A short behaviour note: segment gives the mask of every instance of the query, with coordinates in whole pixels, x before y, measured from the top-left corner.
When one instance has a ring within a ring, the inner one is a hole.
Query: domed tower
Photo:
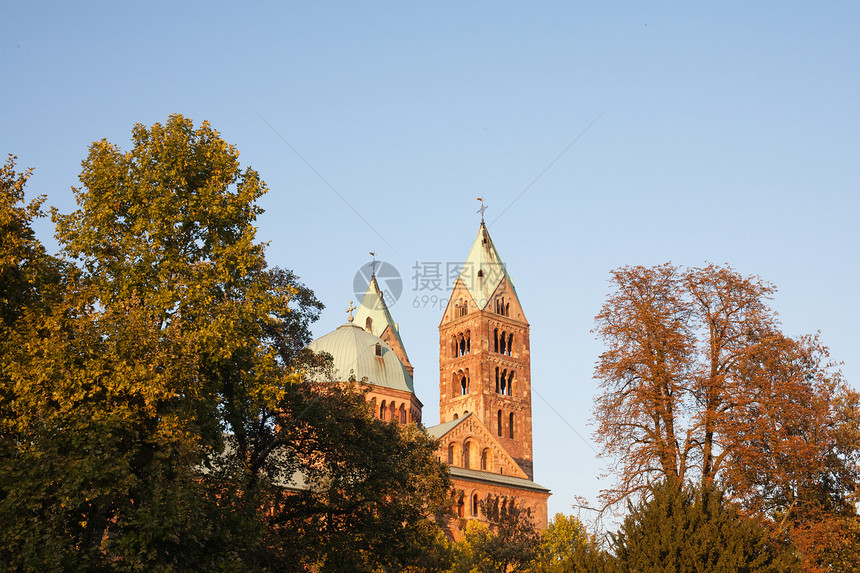
[[[410,366],[396,328],[382,299],[378,298],[380,305],[378,312],[391,323],[382,326],[382,319],[376,323],[382,334],[393,340],[393,346],[384,339],[357,325],[351,313],[355,308],[349,308],[348,322],[335,330],[311,342],[307,347],[316,353],[325,352],[333,357],[334,382],[346,383],[354,381],[368,386],[367,400],[371,403],[375,417],[386,421],[394,420],[403,425],[411,422],[420,423],[423,405],[415,394]],[[373,299],[374,277],[365,297]]]

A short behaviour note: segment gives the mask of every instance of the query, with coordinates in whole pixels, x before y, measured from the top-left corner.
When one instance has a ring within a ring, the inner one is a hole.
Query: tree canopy
[[[65,260],[47,256],[32,230],[32,221],[41,214],[41,199],[23,205],[26,173],[16,173],[11,158],[2,171],[3,370],[0,384],[0,560],[12,570],[239,570],[367,570],[412,567],[439,537],[427,517],[445,503],[449,474],[435,456],[436,443],[419,430],[375,421],[357,388],[310,382],[307,372],[327,369],[327,359],[304,350],[322,305],[291,271],[268,267],[264,245],[256,240],[257,201],[267,188],[254,169],[239,167],[238,152],[205,122],[198,127],[176,114],[164,124],[134,126],[130,151],[103,140],[92,144],[75,191],[78,209],[69,214],[52,213]]]
[[[596,332],[608,347],[600,356],[594,374],[602,383],[595,405],[596,436],[615,465],[616,483],[601,495],[608,506],[635,495],[649,496],[654,482],[699,483],[705,492],[720,486],[749,512],[772,520],[777,535],[789,530],[799,535],[805,524],[827,514],[844,519],[846,528],[856,521],[855,495],[860,482],[858,417],[858,393],[845,384],[829,359],[827,350],[814,335],[791,338],[781,332],[776,314],[767,304],[776,287],[755,276],[745,277],[729,267],[713,266],[685,269],[668,264],[651,268],[625,267],[612,272],[613,289],[596,319]]]
[[[612,536],[617,568],[619,572],[652,572],[675,571],[679,573],[714,572],[784,572],[799,571],[797,562],[790,550],[771,539],[768,529],[760,521],[743,516],[738,506],[727,502],[721,493],[706,486],[689,489],[683,487],[679,481],[666,479],[654,485],[648,498],[636,504],[629,503],[627,516],[616,534]]]

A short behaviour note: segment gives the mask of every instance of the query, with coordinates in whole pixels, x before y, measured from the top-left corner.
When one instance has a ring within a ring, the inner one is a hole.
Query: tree
[[[487,524],[474,520],[468,521],[463,538],[455,545],[453,573],[467,572],[494,573],[511,573],[528,571],[538,555],[537,551],[540,543],[540,535],[535,528],[528,511],[521,507],[513,504],[504,504],[504,508],[499,505],[499,499],[488,495],[481,505],[481,512],[487,520]]]
[[[775,314],[766,304],[775,287],[755,277],[743,277],[732,269],[713,266],[684,270],[667,264],[656,268],[626,267],[612,273],[615,289],[596,318],[596,331],[609,347],[599,358],[595,373],[604,392],[595,400],[596,438],[605,444],[607,455],[618,459],[619,483],[603,495],[610,504],[645,488],[655,479],[699,480],[706,486],[720,479],[734,496],[743,497],[753,507],[761,507],[773,488],[799,479],[798,472],[836,473],[835,485],[843,494],[856,484],[856,446],[847,443],[837,404],[857,399],[825,361],[826,351],[814,338],[790,339],[779,332]],[[772,497],[770,507],[791,505],[791,500]],[[782,463],[774,465],[774,454],[779,451]]]
[[[585,527],[577,518],[558,513],[549,524],[546,530],[542,532],[540,545],[538,549],[538,557],[529,569],[537,573],[551,573],[606,572],[613,571],[614,563],[613,557],[602,549],[597,539],[586,531]]]
[[[206,123],[196,128],[182,116],[171,116],[164,125],[135,126],[130,152],[102,140],[91,145],[75,194],[79,209],[68,215],[52,213],[65,257],[81,266],[67,268],[52,298],[39,286],[17,306],[5,305],[10,325],[5,332],[0,411],[0,559],[12,570],[267,570],[278,562],[293,570],[313,566],[332,571],[340,561],[355,570],[416,565],[437,533],[428,518],[448,488],[447,473],[435,457],[435,443],[415,428],[404,431],[372,419],[362,394],[353,389],[310,382],[305,373],[326,367],[326,360],[304,349],[322,305],[291,271],[267,267],[264,245],[255,241],[256,201],[267,188],[253,169],[240,169],[237,151]],[[39,251],[28,223],[38,213],[38,203],[12,213],[16,249]],[[24,180],[3,168],[4,193],[18,200]],[[4,251],[4,268],[25,278],[32,258],[22,255],[7,265]],[[285,490],[295,477],[308,487],[290,495]]]
[[[11,155],[0,169],[0,328],[7,329],[12,328],[26,309],[39,304],[48,295],[46,291],[59,283],[63,268],[58,260],[48,255],[40,242],[36,238],[31,223],[44,216],[41,207],[45,198],[40,196],[25,204],[25,186],[33,170],[18,173],[15,168],[15,157]]]
[[[83,262],[83,271],[69,278],[61,296],[41,312],[19,319],[9,351],[3,431],[10,450],[4,460],[6,495],[0,508],[8,526],[5,549],[25,566],[49,569],[111,567],[118,568],[184,567],[233,560],[221,535],[233,535],[228,527],[219,532],[199,527],[199,523],[219,523],[196,470],[221,446],[224,430],[223,386],[213,373],[240,353],[272,357],[260,342],[262,327],[287,314],[295,292],[268,281],[262,246],[253,243],[254,200],[266,189],[253,171],[238,172],[237,152],[205,124],[195,131],[189,121],[174,115],[166,126],[134,127],[135,150],[125,153],[104,141],[92,145],[81,176],[84,187],[75,191],[80,209],[67,217],[53,213],[66,255]],[[261,367],[246,377],[265,389]],[[285,382],[283,376],[269,380],[269,385]]]
[[[856,517],[854,497],[859,481],[860,434],[856,420],[858,393],[847,386],[829,361],[827,351],[815,337],[789,338],[780,332],[776,315],[766,304],[776,288],[756,277],[745,277],[730,268],[713,265],[685,270],[668,264],[653,268],[626,267],[613,272],[614,290],[596,318],[596,331],[609,347],[599,358],[595,373],[603,388],[595,403],[596,437],[606,445],[606,455],[615,458],[619,481],[602,495],[607,506],[635,494],[647,494],[654,481],[700,482],[705,496],[718,484],[748,511],[771,518],[778,534],[825,515]]]
[[[686,478],[696,440],[691,429],[684,428],[685,413],[693,401],[691,382],[693,368],[694,340],[691,303],[683,297],[678,269],[669,265],[654,268],[628,267],[613,271],[613,282],[616,288],[596,318],[596,331],[610,347],[599,358],[595,373],[604,391],[596,400],[595,415],[598,426],[596,438],[605,445],[605,456],[616,456],[619,483],[615,489],[604,492],[607,503],[612,504],[647,487],[654,474],[682,480]]]
[[[692,491],[685,488],[676,480],[665,480],[653,486],[651,497],[636,504],[628,503],[628,514],[617,533],[612,536],[619,571],[653,572],[674,571],[679,572],[736,572],[797,571],[797,564],[791,553],[770,539],[768,529],[758,520],[742,516],[737,506],[726,502],[720,491],[704,491],[707,486],[701,486]]]
[[[436,458],[437,442],[414,424],[400,428],[396,422],[384,422],[374,418],[363,394],[337,384],[302,383],[315,400],[292,398],[282,406],[302,408],[301,413],[285,414],[279,419],[290,424],[282,426],[277,439],[288,445],[297,462],[296,468],[307,487],[297,492],[269,486],[267,506],[272,508],[266,520],[266,546],[275,549],[266,553],[265,561],[287,570],[298,570],[313,565],[320,571],[374,571],[381,567],[391,571],[436,570],[427,558],[445,551],[439,537],[441,530],[430,517],[447,504],[450,479],[446,468]]]

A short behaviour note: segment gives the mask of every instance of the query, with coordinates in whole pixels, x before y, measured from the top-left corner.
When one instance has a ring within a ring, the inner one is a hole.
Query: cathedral
[[[428,433],[440,441],[438,457],[450,466],[456,515],[464,519],[486,520],[480,506],[489,501],[492,513],[503,512],[513,505],[528,511],[538,529],[546,528],[549,490],[533,481],[532,413],[530,369],[529,326],[511,279],[482,220],[478,233],[453,289],[439,327],[439,424],[425,428]],[[310,343],[310,350],[329,353],[333,358],[337,381],[360,380],[368,384],[367,398],[379,420],[422,424],[422,403],[414,393],[413,370],[397,325],[393,319],[374,275],[361,302],[346,324]],[[450,530],[455,537],[461,535],[455,523]]]

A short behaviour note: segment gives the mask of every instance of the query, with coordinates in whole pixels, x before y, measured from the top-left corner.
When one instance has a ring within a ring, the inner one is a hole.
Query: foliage
[[[791,537],[804,555],[819,563],[821,553],[810,549],[815,545],[851,546],[852,541],[842,541],[856,520],[856,495],[860,481],[860,431],[858,427],[860,395],[846,385],[829,362],[827,349],[814,337],[789,338],[780,332],[776,314],[766,303],[776,288],[756,277],[744,277],[729,267],[679,268],[668,264],[652,268],[626,267],[613,271],[613,291],[596,318],[596,331],[608,346],[595,367],[603,389],[595,404],[596,436],[616,463],[618,482],[602,494],[608,506],[636,493],[647,495],[654,480],[701,483],[707,489],[718,483],[749,512],[770,518],[776,535]],[[823,543],[828,531],[834,537]]]
[[[603,389],[595,404],[596,436],[617,461],[618,483],[603,493],[606,504],[613,504],[638,491],[646,491],[655,478],[721,484],[751,511],[786,516],[801,506],[812,504],[849,513],[849,498],[858,484],[859,433],[850,413],[859,396],[846,386],[827,361],[827,350],[813,337],[790,339],[779,331],[775,313],[766,304],[775,287],[756,277],[745,277],[728,267],[711,266],[685,270],[668,264],[653,268],[627,267],[613,271],[614,290],[596,318],[596,331],[609,347],[600,357],[595,373]]]
[[[432,552],[439,535],[427,518],[448,490],[447,473],[435,457],[435,443],[415,427],[405,430],[373,420],[362,394],[351,388],[309,382],[309,373],[325,369],[328,361],[303,349],[322,306],[292,272],[267,266],[263,244],[255,242],[256,201],[267,189],[254,170],[239,168],[238,152],[205,122],[198,129],[182,116],[171,116],[165,125],[135,126],[130,152],[104,141],[92,144],[75,193],[79,209],[69,215],[53,214],[63,252],[81,268],[46,257],[30,226],[39,213],[40,199],[20,208],[26,174],[16,175],[11,159],[3,169],[3,324],[0,420],[0,559],[10,570],[188,570],[353,569],[416,566]],[[296,479],[308,487],[292,495],[284,491]]]
[[[604,551],[595,537],[587,532],[585,526],[575,517],[557,513],[541,536],[541,543],[538,549],[538,557],[529,569],[537,573],[609,572],[613,570],[614,562],[611,555]]]
[[[651,498],[636,505],[628,502],[628,514],[618,532],[612,536],[618,571],[654,572],[675,571],[679,573],[690,572],[738,572],[797,571],[797,564],[792,555],[770,539],[768,530],[759,520],[742,516],[738,506],[727,502],[722,493],[705,486],[692,491],[683,488],[678,480],[665,480],[653,486]]]
[[[464,537],[456,543],[454,550],[455,555],[452,573],[488,573],[528,571],[530,566],[538,556],[540,537],[527,510],[513,504],[506,504],[503,510],[499,505],[499,499],[488,496],[481,504],[481,511],[489,525],[476,520],[467,521]]]
[[[860,518],[856,516],[833,515],[829,512],[817,515],[805,516],[805,519],[795,520],[792,524],[790,535],[792,541],[802,557],[802,569],[808,573],[843,572],[856,572],[858,567],[858,556],[860,556]]]
[[[49,296],[45,289],[58,285],[63,268],[59,261],[47,255],[44,248],[36,238],[32,226],[33,222],[44,215],[41,208],[45,198],[40,196],[25,204],[25,186],[33,170],[18,173],[15,168],[15,157],[11,155],[0,169],[0,327],[5,331],[13,326],[25,310],[41,303],[42,299]]]
[[[269,505],[275,509],[267,521],[268,546],[281,548],[267,556],[268,563],[281,562],[284,569],[293,570],[316,563],[320,571],[372,571],[380,567],[398,571],[428,567],[428,555],[435,556],[441,551],[438,526],[427,517],[446,505],[450,482],[447,470],[435,457],[437,442],[413,424],[402,429],[395,423],[387,423],[374,419],[362,394],[341,386],[313,384],[307,387],[317,398],[295,403],[304,409],[301,416],[292,416],[289,428],[284,427],[280,438],[295,452],[302,478],[309,487],[300,492],[287,492],[281,488],[271,488]]]

